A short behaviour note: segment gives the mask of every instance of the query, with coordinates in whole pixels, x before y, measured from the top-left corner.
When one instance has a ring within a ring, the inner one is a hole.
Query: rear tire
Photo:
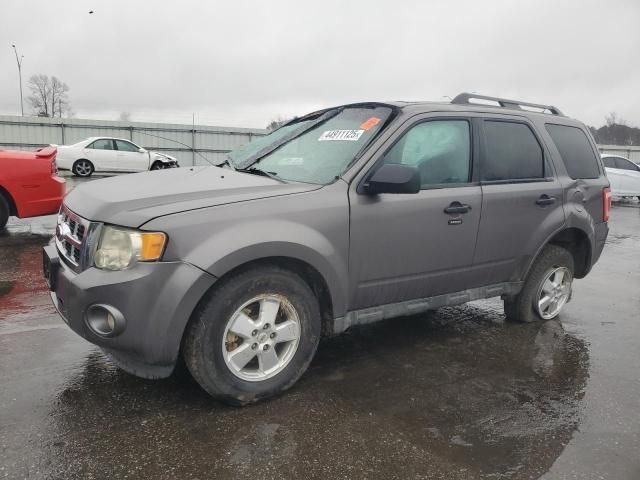
[[[557,317],[561,310],[571,297],[571,287],[574,271],[574,261],[570,252],[563,248],[555,245],[547,245],[534,262],[526,278],[522,289],[519,294],[504,298],[504,308],[506,319],[510,321],[524,323],[543,320],[549,320]]]
[[[5,197],[0,193],[0,230],[4,228],[8,221],[10,213],[9,205]]]
[[[209,394],[231,405],[242,406],[276,395],[290,388],[308,368],[317,348],[321,332],[321,317],[317,298],[304,280],[296,274],[274,265],[250,268],[224,279],[205,296],[192,316],[183,340],[183,353],[186,365],[194,378]]]
[[[72,169],[72,173],[76,176],[86,178],[91,176],[95,169],[93,165],[89,160],[84,159],[80,159],[73,163]]]

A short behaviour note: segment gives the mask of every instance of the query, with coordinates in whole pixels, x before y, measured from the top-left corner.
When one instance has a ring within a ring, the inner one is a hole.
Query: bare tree
[[[68,93],[69,89],[68,85],[60,80],[56,76],[51,76],[51,83],[52,117],[56,116],[61,117],[70,110],[70,106],[68,98]]]
[[[49,112],[50,82],[48,76],[40,74],[30,76],[28,83],[28,87],[31,91],[31,95],[27,99],[34,111],[39,116],[50,116]]]
[[[609,114],[605,116],[605,121],[607,126],[611,127],[615,125],[619,125],[626,126],[627,122],[623,119],[618,117],[617,113],[615,112],[610,112]]]
[[[37,116],[50,117],[72,116],[72,113],[68,97],[69,86],[54,76],[50,77],[43,74],[38,74],[30,77],[28,84],[31,94],[27,99]]]
[[[272,131],[273,131],[279,128],[283,125],[289,122],[292,119],[287,119],[281,116],[278,116],[278,117],[270,122],[267,126],[267,130]]]
[[[131,121],[131,113],[127,111],[124,111],[120,113],[118,120],[127,122]]]

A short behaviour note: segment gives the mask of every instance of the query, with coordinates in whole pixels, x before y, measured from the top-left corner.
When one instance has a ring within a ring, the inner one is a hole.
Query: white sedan
[[[614,155],[604,154],[602,157],[605,167],[606,173],[611,185],[611,195],[621,197],[632,197],[637,196],[640,200],[640,166],[629,160],[623,157]]]
[[[58,168],[62,170],[71,170],[75,176],[88,177],[95,172],[136,172],[177,167],[179,166],[176,158],[157,152],[149,151],[125,139],[106,137],[91,137],[72,145],[64,146],[57,146],[58,151],[56,160]]]

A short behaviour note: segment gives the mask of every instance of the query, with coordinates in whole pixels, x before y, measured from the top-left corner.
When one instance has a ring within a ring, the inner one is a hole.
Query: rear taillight
[[[612,197],[611,192],[609,187],[605,187],[603,190],[603,221],[606,222],[609,220],[610,212],[612,205]]]
[[[54,157],[51,162],[51,175],[53,176],[57,176],[58,174],[58,170],[56,161],[55,157]]]

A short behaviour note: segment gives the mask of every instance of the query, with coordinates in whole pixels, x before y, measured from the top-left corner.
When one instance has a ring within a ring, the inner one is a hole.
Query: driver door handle
[[[444,213],[449,214],[461,214],[468,213],[470,209],[471,211],[471,206],[466,204],[463,204],[457,201],[453,201],[448,207],[444,209]]]
[[[555,203],[556,199],[555,197],[551,197],[545,194],[543,194],[536,200],[536,204],[540,206],[546,206]]]

